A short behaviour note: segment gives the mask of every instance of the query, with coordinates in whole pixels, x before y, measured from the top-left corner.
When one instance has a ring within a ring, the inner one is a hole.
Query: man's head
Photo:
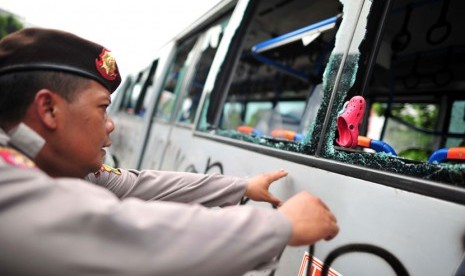
[[[106,108],[110,103],[110,95],[120,84],[121,78],[115,61],[110,52],[102,46],[69,33],[51,29],[29,28],[9,35],[0,40],[0,127],[8,130],[20,123],[25,123],[45,139],[46,143],[34,161],[45,171],[52,176],[67,176],[82,177],[88,173],[96,170],[100,167],[104,153],[102,149],[110,144],[109,134],[114,128],[113,123],[106,113]]]

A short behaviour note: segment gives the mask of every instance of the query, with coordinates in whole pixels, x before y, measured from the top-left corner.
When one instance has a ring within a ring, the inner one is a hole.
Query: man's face
[[[111,102],[110,93],[105,88],[95,81],[91,81],[91,85],[79,92],[75,99],[71,102],[63,101],[59,131],[60,145],[57,149],[69,162],[68,176],[77,176],[81,177],[89,173],[97,171],[101,166],[105,152],[104,147],[108,147],[111,143],[109,135],[114,129],[113,121],[109,117],[106,110]]]

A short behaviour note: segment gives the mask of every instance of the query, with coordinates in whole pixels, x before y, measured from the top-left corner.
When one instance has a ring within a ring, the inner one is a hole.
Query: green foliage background
[[[24,28],[23,24],[16,18],[14,16],[10,15],[0,15],[0,38],[2,38],[7,35],[11,33],[21,29]]]
[[[430,155],[436,149],[432,148],[434,136],[430,134],[419,131],[415,131],[406,127],[400,127],[397,124],[397,127],[391,127],[390,132],[387,136],[395,137],[394,141],[399,143],[390,145],[395,147],[400,151],[397,151],[398,156],[414,160],[423,161],[427,161]],[[434,130],[438,119],[439,108],[436,106],[431,104],[415,103],[410,103],[408,104],[393,104],[390,111],[390,116],[393,116],[419,129],[430,130]],[[375,103],[373,105],[373,110],[377,116],[385,116],[387,111],[387,104]],[[417,134],[412,138],[413,133]],[[417,146],[412,147],[412,143]]]

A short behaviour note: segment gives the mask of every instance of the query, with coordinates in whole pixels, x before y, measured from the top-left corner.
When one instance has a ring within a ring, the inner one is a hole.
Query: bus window
[[[134,76],[130,75],[128,76],[127,76],[124,82],[121,86],[116,92],[112,94],[112,101],[119,98],[122,99],[118,102],[117,107],[113,107],[113,103],[110,107],[121,112],[125,112],[130,96],[132,89],[132,88],[134,81]],[[117,96],[117,94],[122,94],[121,96]]]
[[[242,103],[236,102],[227,102],[229,103],[225,103],[224,109],[224,113],[228,115],[224,117],[226,118],[222,123],[224,128],[235,128],[240,124],[241,120],[241,114],[243,114],[244,110],[244,106]]]
[[[384,3],[374,2],[366,27],[363,31],[365,39],[355,46],[361,54],[356,62],[346,62],[346,67],[357,68],[355,81],[335,103],[329,132],[326,137],[330,144],[322,150],[322,155],[348,163],[428,180],[464,186],[465,170],[465,163],[463,159],[455,158],[438,162],[430,157],[438,150],[462,146],[465,138],[464,97],[463,83],[465,79],[463,72],[465,61],[465,38],[460,31],[465,19],[460,11],[465,9],[465,1],[423,1],[398,0],[393,2],[386,15],[386,20],[381,21]],[[336,124],[336,116],[344,111],[343,104],[356,95],[362,96],[366,103],[365,113],[359,129],[359,136],[379,140],[389,145],[396,154],[386,154],[386,152],[366,153],[362,145],[351,148],[340,147],[336,140],[340,134]],[[442,8],[448,3],[448,11],[444,22],[434,20],[443,17]]]
[[[145,79],[144,86],[143,86],[141,94],[136,105],[136,113],[140,115],[142,117],[144,117],[149,107],[149,104],[153,102],[153,98],[156,94],[156,91],[153,90],[154,88],[155,73],[158,65],[158,60],[155,60],[149,70],[144,71],[144,74],[148,74],[144,77]]]
[[[376,102],[371,104],[372,107],[369,114],[367,136],[371,138],[384,141],[394,148],[397,153],[397,156],[420,161],[427,161],[429,157],[439,145],[439,137],[432,135],[431,134],[439,123],[438,111],[440,107],[436,104],[426,103],[419,103],[411,101],[407,103],[393,103],[390,109],[390,116],[385,116],[388,107],[386,103],[382,103]]]
[[[187,123],[193,123],[207,76],[220,42],[223,35],[224,30],[227,25],[229,18],[229,14],[227,17],[220,20],[218,24],[215,24],[206,31],[201,39],[200,52],[194,65],[191,66],[194,71],[185,90],[188,92],[183,97],[181,106],[176,119],[178,122]]]
[[[258,131],[263,134],[266,133],[272,136],[273,130],[277,129],[281,130],[285,129],[290,131],[299,132],[301,119],[305,106],[305,102],[301,101],[284,101],[278,102],[276,106],[273,108],[273,101],[250,101],[245,104],[244,109],[244,123],[238,119],[236,125],[224,126],[225,129],[236,129],[241,125],[253,126]],[[224,118],[228,118],[229,116],[224,116]]]
[[[138,74],[134,84],[129,87],[124,92],[123,99],[120,106],[120,110],[128,114],[131,114],[143,117],[146,110],[146,106],[142,103],[147,102],[146,98],[147,85],[151,85],[151,78],[149,78],[153,73],[156,67],[156,61],[154,66],[146,69]]]
[[[448,148],[453,147],[465,147],[465,100],[461,100],[453,102],[450,115],[450,120],[448,130],[449,133],[455,133],[464,135],[461,138],[457,137],[448,137],[444,145]]]
[[[263,114],[272,109],[272,105],[273,105],[271,101],[257,101],[255,102],[248,102],[245,107],[245,120],[244,120],[246,125],[255,126],[257,126],[262,118],[267,116]],[[233,126],[232,125],[233,129],[237,128],[241,122],[242,121],[237,121],[237,125]]]
[[[217,121],[209,119],[210,127],[217,128],[217,134],[235,138],[245,135],[259,136],[263,138],[253,142],[270,141],[302,142],[314,122],[305,117],[319,108],[321,99],[320,94],[324,71],[335,42],[335,37],[341,18],[342,6],[339,1],[302,1],[261,1],[255,10],[243,42],[238,63],[235,67],[230,85]],[[230,106],[241,105],[241,114],[231,112]],[[283,133],[292,133],[296,135],[282,135]],[[246,141],[254,141],[246,137]]]
[[[123,94],[121,103],[120,107],[120,111],[129,114],[134,114],[134,109],[135,103],[137,99],[137,92],[138,88],[136,87],[138,82],[140,87],[140,84],[141,79],[142,75],[143,74],[139,73],[134,81],[131,81],[128,85]]]
[[[180,92],[185,75],[194,53],[194,47],[197,37],[192,37],[187,40],[182,42],[177,46],[177,51],[164,81],[154,114],[156,118],[166,121],[170,121],[175,106],[176,98]]]

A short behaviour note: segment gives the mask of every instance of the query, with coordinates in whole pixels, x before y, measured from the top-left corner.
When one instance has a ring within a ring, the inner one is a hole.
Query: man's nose
[[[111,133],[115,128],[115,125],[112,119],[108,116],[106,120],[105,126],[106,128],[107,133]]]

